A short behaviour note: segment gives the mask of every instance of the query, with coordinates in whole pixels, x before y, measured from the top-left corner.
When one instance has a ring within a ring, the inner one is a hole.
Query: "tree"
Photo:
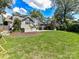
[[[36,18],[38,17],[42,22],[44,19],[44,17],[40,11],[34,10],[30,13],[31,17]]]
[[[6,7],[10,8],[11,3],[12,5],[12,0],[0,0],[0,14],[3,13],[4,13]]]
[[[9,6],[11,5],[12,1],[13,0],[0,0],[0,14],[5,13],[5,8],[7,7],[11,8]],[[0,44],[0,49],[2,49],[3,51],[7,51],[1,46]],[[0,36],[0,40],[2,38],[5,42],[5,40],[2,36],[1,34]],[[1,14],[1,16],[2,16],[2,15]]]
[[[55,16],[61,19],[66,23],[66,18],[69,18],[68,15],[72,16],[73,15],[79,11],[79,0],[55,0],[55,1],[57,8],[56,13],[55,11]]]
[[[22,15],[18,12],[12,12],[14,13],[11,15],[16,16]]]
[[[17,17],[14,21],[13,26],[13,31],[19,31],[20,33],[21,29],[21,19],[20,21]]]
[[[55,2],[55,7],[57,8],[54,15],[56,20],[60,22],[60,27],[64,27],[64,31],[65,30],[68,28],[69,24],[68,20],[66,19],[73,19],[74,18],[73,15],[79,12],[79,0],[54,0]],[[50,1],[54,2],[52,0]]]

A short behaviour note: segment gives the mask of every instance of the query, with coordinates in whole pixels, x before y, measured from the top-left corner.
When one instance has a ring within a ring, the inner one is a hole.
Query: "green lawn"
[[[3,44],[3,46],[7,51],[8,52],[4,54],[0,54],[0,59],[79,59],[79,34],[72,33],[60,31],[51,31],[49,32],[45,32],[40,34],[40,35],[35,36],[31,36],[27,37],[29,36],[23,37],[25,36],[21,37],[8,37],[4,38],[8,41],[7,42],[6,44]]]

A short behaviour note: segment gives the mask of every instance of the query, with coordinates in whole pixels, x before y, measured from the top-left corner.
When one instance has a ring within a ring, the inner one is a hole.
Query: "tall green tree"
[[[55,16],[61,19],[65,22],[66,22],[66,19],[70,17],[68,15],[72,16],[73,15],[79,12],[79,0],[55,0],[56,5],[57,9],[55,13]]]

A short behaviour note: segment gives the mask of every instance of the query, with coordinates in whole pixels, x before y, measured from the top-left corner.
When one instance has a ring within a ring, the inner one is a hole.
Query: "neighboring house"
[[[3,18],[1,14],[0,17],[0,31],[4,30],[3,29],[3,25],[2,27],[3,22]]]
[[[39,30],[44,30],[45,25],[43,21],[41,21],[38,17],[36,18],[32,18],[34,22],[34,24],[37,28]]]
[[[0,25],[4,24],[3,23],[3,17],[4,16],[0,15]]]
[[[32,18],[30,16],[22,16],[22,15],[17,15],[17,14],[12,16],[8,16],[5,18],[5,22],[7,22],[8,23],[7,26],[6,26],[7,28],[6,29],[8,29],[10,26],[9,25],[11,25],[11,28],[15,19],[17,19],[18,18],[19,20],[21,20],[21,28],[24,29],[24,32],[31,32],[31,31],[36,31],[40,29],[40,27],[42,27],[42,26],[40,26],[41,25],[44,23],[42,21],[40,21],[40,19],[38,17],[37,18]],[[0,24],[3,24],[1,16],[0,16],[0,21],[1,23]],[[42,30],[43,30],[43,27]],[[12,24],[12,25],[11,25]]]
[[[17,15],[13,16],[13,20],[15,20],[17,17],[20,21],[21,19],[21,28],[25,30],[23,31],[26,32],[36,31],[37,29],[35,25],[35,22],[33,20],[30,16],[26,16]]]
[[[9,19],[10,17],[9,16],[5,17],[4,17],[3,13],[1,16],[0,14],[0,29],[1,31],[6,30],[8,30],[8,25],[11,21],[11,23],[13,22]],[[5,23],[5,24],[4,25],[4,23]]]
[[[36,26],[35,28],[33,20],[29,17],[27,17],[23,19],[21,23],[21,28],[25,28],[24,29],[25,32],[36,31]]]

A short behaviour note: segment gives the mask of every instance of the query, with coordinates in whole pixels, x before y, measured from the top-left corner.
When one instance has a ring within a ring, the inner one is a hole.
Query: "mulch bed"
[[[13,32],[12,31],[11,36],[33,36],[38,35],[42,32],[25,32],[27,33],[23,32]]]

